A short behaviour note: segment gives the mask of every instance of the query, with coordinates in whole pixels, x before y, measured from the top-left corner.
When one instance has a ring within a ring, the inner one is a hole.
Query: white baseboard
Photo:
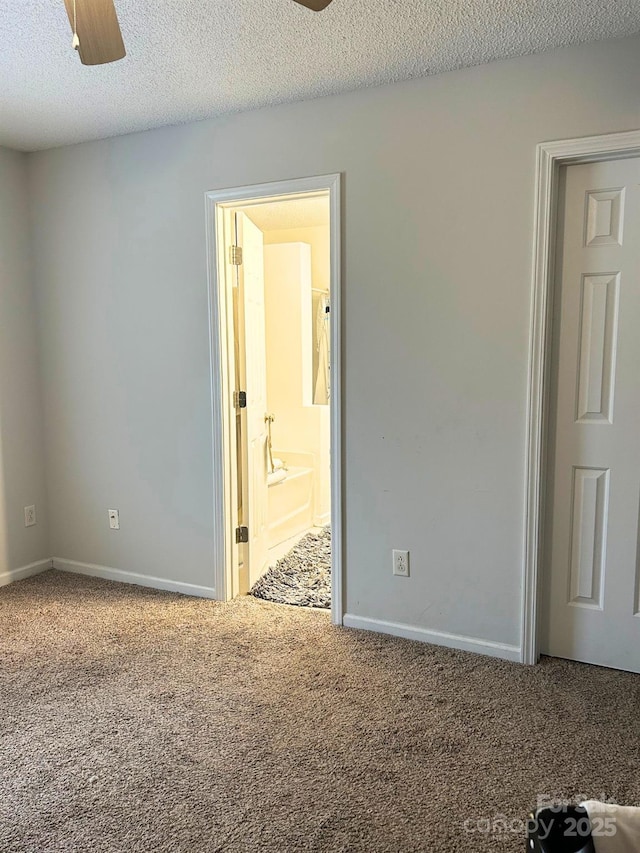
[[[403,624],[362,617],[351,614],[344,614],[343,623],[345,627],[372,631],[446,647],[504,659],[517,662],[521,662],[521,651],[519,647],[458,635],[421,628]]]
[[[32,576],[48,570],[52,568],[52,559],[45,559],[0,574],[0,587],[5,586],[12,583]]]
[[[200,586],[136,573],[90,563],[86,563],[54,557],[53,561],[53,568],[63,571],[131,584],[198,597],[212,599],[216,599],[216,590],[212,587]]]
[[[319,515],[314,515],[313,522],[315,527],[324,527],[330,524],[331,520],[331,513],[330,512]]]

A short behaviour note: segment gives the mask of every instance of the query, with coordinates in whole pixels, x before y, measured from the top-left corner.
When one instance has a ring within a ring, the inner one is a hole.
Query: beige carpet
[[[426,851],[523,851],[522,835],[466,831],[464,824],[505,814],[520,819],[539,795],[611,797],[630,804],[640,803],[640,677],[550,659],[533,669],[401,640],[330,627],[327,613],[266,603],[250,598],[224,605],[54,572],[0,589],[0,850],[4,853],[62,851],[78,853],[210,853],[217,851],[362,851],[368,853],[415,853]]]

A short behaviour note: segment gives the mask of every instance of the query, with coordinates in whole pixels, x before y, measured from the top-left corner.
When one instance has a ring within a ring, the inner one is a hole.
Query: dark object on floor
[[[329,527],[317,532],[310,532],[302,538],[294,548],[265,573],[251,589],[250,594],[258,598],[284,604],[329,609],[331,605],[331,532]]]
[[[527,850],[537,853],[596,853],[592,837],[590,820],[587,810],[581,806],[565,806],[563,807],[539,809],[530,819]]]

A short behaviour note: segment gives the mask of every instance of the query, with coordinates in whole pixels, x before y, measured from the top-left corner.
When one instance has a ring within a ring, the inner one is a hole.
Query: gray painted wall
[[[519,641],[524,499],[524,460],[535,148],[539,141],[631,129],[639,126],[640,42],[629,40],[578,47],[396,85],[30,155],[34,247],[44,374],[48,481],[51,496],[52,550],[55,555],[211,587],[213,580],[211,429],[203,194],[206,190],[332,172],[344,173],[344,257],[346,517],[346,600],[349,613],[516,645]],[[411,549],[411,579],[391,577],[391,548]],[[122,531],[111,534],[106,522],[108,506],[120,508]]]
[[[33,293],[29,255],[29,238],[27,192],[27,156],[0,147],[0,575],[49,557],[46,505],[42,406]],[[29,528],[24,527],[24,507],[33,504],[37,507],[37,525]]]

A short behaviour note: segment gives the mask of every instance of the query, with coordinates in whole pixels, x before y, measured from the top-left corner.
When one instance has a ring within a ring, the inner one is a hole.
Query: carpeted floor
[[[270,604],[250,597],[225,605],[54,572],[0,589],[0,850],[4,853],[227,853],[309,851],[391,853],[522,851],[523,837],[511,832],[487,834],[483,822],[503,813],[511,820],[521,818],[539,795],[611,797],[635,805],[640,799],[640,677],[554,660],[530,668],[397,639],[331,627],[326,612]]]
[[[283,557],[262,576],[253,587],[249,593],[255,597],[282,604],[330,609],[331,605],[331,532],[329,526],[320,530],[309,532]]]

